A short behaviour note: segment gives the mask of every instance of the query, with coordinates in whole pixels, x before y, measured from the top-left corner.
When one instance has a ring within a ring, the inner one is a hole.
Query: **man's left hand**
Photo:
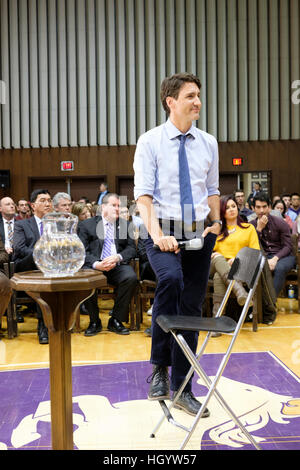
[[[210,232],[216,234],[214,235],[219,235],[221,230],[221,227],[219,223],[215,223],[211,226],[206,228],[203,233],[202,236],[204,237]]]
[[[273,258],[269,259],[268,260],[269,267],[271,271],[274,271],[276,267],[278,260],[278,259],[275,255]]]

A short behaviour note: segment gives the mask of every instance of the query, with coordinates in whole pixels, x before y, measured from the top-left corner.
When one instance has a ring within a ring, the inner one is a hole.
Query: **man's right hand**
[[[105,260],[99,261],[95,266],[94,264],[95,269],[99,270],[100,271],[109,271],[114,268],[116,267],[118,260],[116,256],[110,256],[110,257],[103,259]]]
[[[257,221],[257,230],[260,232],[265,228],[268,222],[268,217],[266,215],[262,215],[262,217],[260,217]]]
[[[159,237],[154,240],[154,244],[158,246],[162,252],[175,252],[176,255],[180,250],[178,246],[178,242],[174,236],[162,236],[160,237]]]

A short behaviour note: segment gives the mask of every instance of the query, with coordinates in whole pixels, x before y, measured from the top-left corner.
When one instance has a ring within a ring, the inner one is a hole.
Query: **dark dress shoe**
[[[129,329],[124,326],[121,322],[114,317],[111,317],[108,322],[107,330],[108,328],[108,330],[121,335],[126,335],[130,334]]]
[[[200,402],[196,399],[191,391],[184,392],[183,390],[178,400],[174,406],[174,408],[180,409],[193,416],[197,414],[201,407],[202,406]],[[205,407],[202,417],[209,417],[210,413],[208,409],[206,408]],[[173,396],[173,401],[176,394],[174,391]]]
[[[164,400],[170,398],[170,390],[169,392],[170,383],[168,371],[168,367],[164,366],[157,365],[153,367],[153,372],[151,376],[147,380],[147,382],[150,382],[150,388],[148,394],[148,400]]]
[[[24,323],[24,319],[23,315],[19,312],[18,313],[17,311],[16,316],[17,323]]]
[[[97,321],[99,322],[90,322],[89,326],[88,327],[85,331],[84,334],[86,336],[93,336],[97,334],[102,331],[102,326],[101,321]]]
[[[80,314],[85,315],[89,315],[89,312],[84,304],[81,304],[80,307]]]
[[[40,326],[38,330],[39,343],[42,344],[48,344],[49,342],[48,335],[48,331],[47,327],[43,325],[44,326]]]

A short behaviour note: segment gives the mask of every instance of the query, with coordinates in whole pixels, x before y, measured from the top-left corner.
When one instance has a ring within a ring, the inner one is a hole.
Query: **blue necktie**
[[[189,169],[185,148],[185,143],[187,135],[180,135],[179,160],[179,173],[180,195],[180,201],[182,213],[182,218],[187,224],[191,224],[195,219],[195,211],[193,201],[191,185]]]
[[[43,223],[41,220],[40,225],[40,234],[42,237],[43,233]]]
[[[104,242],[102,252],[101,258],[102,260],[110,256],[111,256],[111,250],[113,242],[113,224],[109,223],[107,225]]]

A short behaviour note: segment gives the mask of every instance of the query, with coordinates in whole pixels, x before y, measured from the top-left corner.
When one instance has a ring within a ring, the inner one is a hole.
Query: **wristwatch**
[[[217,223],[221,226],[219,227],[222,227],[222,221],[220,220],[215,219],[217,220],[213,220],[212,219],[211,224]]]

